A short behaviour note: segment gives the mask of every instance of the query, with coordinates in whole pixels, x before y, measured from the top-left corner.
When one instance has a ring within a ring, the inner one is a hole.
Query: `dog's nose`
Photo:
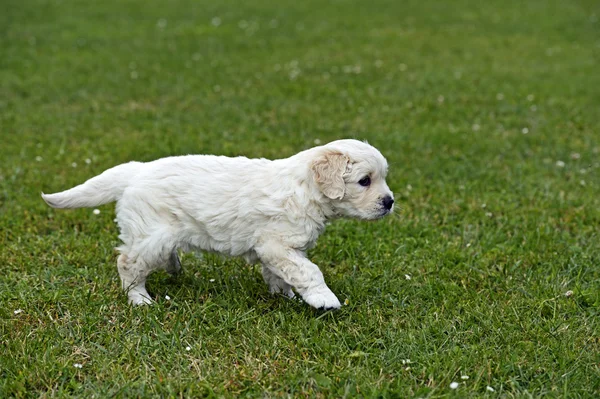
[[[383,205],[386,210],[390,210],[392,207],[394,203],[394,199],[390,196],[386,196],[383,200]]]

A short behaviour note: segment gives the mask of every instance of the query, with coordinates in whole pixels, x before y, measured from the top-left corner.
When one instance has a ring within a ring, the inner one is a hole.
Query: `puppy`
[[[344,217],[372,220],[381,218],[393,211],[394,198],[385,180],[388,168],[386,160],[378,150],[366,143],[355,140],[339,140],[303,151],[287,159],[272,160],[206,155],[194,155],[169,157],[146,163],[130,162],[112,168],[78,186],[59,193],[41,195],[47,204],[55,208],[93,207],[115,201],[121,242],[117,265],[123,288],[128,294],[129,302],[135,305],[151,304],[151,299],[145,287],[146,278],[154,270],[163,269],[172,274],[177,273],[181,267],[177,251],[196,249],[243,257],[249,262],[261,261],[263,278],[272,292],[294,297],[294,290],[310,305],[316,308],[340,308],[340,302],[326,284],[319,268],[306,257],[306,251],[313,246],[329,220]]]

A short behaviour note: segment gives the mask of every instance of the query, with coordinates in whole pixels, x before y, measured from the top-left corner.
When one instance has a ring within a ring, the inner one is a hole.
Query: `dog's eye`
[[[370,186],[371,182],[371,180],[369,176],[365,176],[365,177],[358,181],[358,182],[360,185],[365,187]]]

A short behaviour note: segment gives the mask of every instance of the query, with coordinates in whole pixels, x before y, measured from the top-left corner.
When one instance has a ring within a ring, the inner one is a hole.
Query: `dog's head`
[[[393,194],[390,190],[385,180],[388,168],[387,161],[379,151],[367,143],[355,140],[337,140],[319,148],[311,164],[314,179],[319,189],[330,201],[336,213],[342,216],[364,219],[378,219],[392,212],[394,203]]]

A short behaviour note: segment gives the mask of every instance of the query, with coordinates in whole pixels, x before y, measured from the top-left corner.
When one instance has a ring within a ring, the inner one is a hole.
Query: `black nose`
[[[394,203],[394,199],[390,196],[386,196],[383,200],[383,205],[386,210],[390,210],[392,207]]]

